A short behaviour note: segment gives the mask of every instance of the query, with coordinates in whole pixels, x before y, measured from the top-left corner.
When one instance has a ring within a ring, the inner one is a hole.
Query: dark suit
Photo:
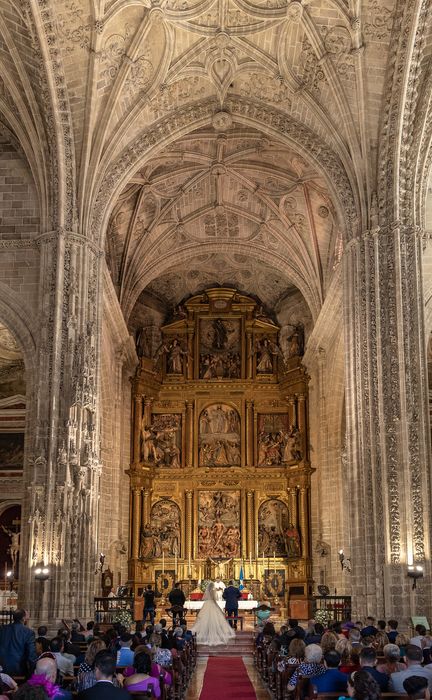
[[[227,613],[229,624],[235,628],[237,628],[237,621],[232,620],[231,617],[238,617],[238,601],[241,597],[240,591],[237,587],[230,585],[224,589],[223,594],[223,598],[226,602],[225,608]]]
[[[116,687],[111,683],[103,681],[98,681],[95,685],[90,688],[79,693],[77,697],[81,700],[131,700],[131,696],[125,689]]]
[[[4,672],[10,675],[29,675],[37,659],[34,632],[21,623],[14,623],[0,627],[0,661]]]
[[[177,619],[179,621],[183,617],[184,611],[183,609],[186,598],[183,592],[180,588],[173,588],[169,594],[168,599],[172,607],[180,608],[175,612],[173,612],[173,624],[175,624]]]

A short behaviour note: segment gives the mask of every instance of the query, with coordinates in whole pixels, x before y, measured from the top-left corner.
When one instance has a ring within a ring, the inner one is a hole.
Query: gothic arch
[[[23,353],[26,371],[28,377],[30,382],[36,370],[37,356],[37,351],[35,337],[35,330],[29,317],[25,310],[25,302],[5,284],[0,282],[0,318],[17,340]]]
[[[133,286],[131,285],[127,296],[122,300],[123,312],[127,320],[139,295],[146,286],[154,279],[176,265],[186,261],[195,253],[219,252],[221,248],[219,243],[206,243],[202,242],[187,246],[183,249],[172,250],[163,257],[156,260],[144,260],[145,267],[139,277],[134,274]],[[271,265],[277,270],[286,274],[300,290],[309,306],[312,315],[315,320],[319,313],[320,305],[318,299],[314,298],[313,291],[309,285],[308,281],[292,268],[281,253],[269,251],[263,247],[254,245],[249,242],[241,243],[230,241],[230,254],[239,254],[251,257],[254,252],[259,255],[261,260]]]
[[[108,220],[117,198],[129,179],[145,162],[162,148],[174,142],[179,138],[215,122],[218,117],[224,120],[228,128],[235,122],[258,129],[263,133],[291,146],[303,157],[321,172],[334,199],[338,217],[342,223],[346,240],[356,235],[360,224],[361,198],[356,185],[356,179],[347,155],[339,156],[319,137],[305,125],[299,123],[282,112],[248,100],[231,98],[226,104],[227,112],[219,112],[217,104],[212,101],[204,101],[193,106],[181,109],[156,123],[132,144],[126,147],[114,162],[104,172],[103,177],[96,186],[90,226],[92,236],[103,247]]]

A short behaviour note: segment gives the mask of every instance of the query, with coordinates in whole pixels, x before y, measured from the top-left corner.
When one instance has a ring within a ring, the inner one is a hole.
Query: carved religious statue
[[[302,323],[298,323],[294,324],[288,324],[294,329],[291,335],[287,337],[288,345],[288,357],[303,356],[304,354],[304,344],[305,340],[304,333],[304,327]]]
[[[299,532],[291,522],[285,532],[285,538],[287,557],[297,557],[301,555],[300,537]]]
[[[187,351],[183,350],[178,339],[176,337],[172,342],[168,349],[168,368],[167,370],[169,374],[183,374],[183,357],[187,356]]]
[[[20,548],[20,532],[14,532],[2,525],[3,530],[9,537],[11,541],[9,546],[8,551],[11,557],[12,563],[12,568],[14,572],[16,568],[17,559],[19,554]]]
[[[279,356],[283,361],[283,355],[278,345],[266,337],[257,341],[256,345],[257,353],[257,364],[256,369],[258,374],[270,374],[274,372],[275,368],[275,358]]]

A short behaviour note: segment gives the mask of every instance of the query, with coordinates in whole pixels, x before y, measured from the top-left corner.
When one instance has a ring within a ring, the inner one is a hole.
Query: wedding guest
[[[143,692],[151,689],[154,697],[160,698],[161,694],[160,685],[158,679],[150,676],[151,666],[151,660],[149,654],[144,652],[135,655],[134,664],[135,673],[124,680],[124,687],[130,692]]]
[[[412,676],[403,681],[403,686],[408,696],[409,700],[430,700],[430,692],[427,679],[423,677],[419,676]]]
[[[394,644],[396,643],[396,639],[398,635],[397,629],[398,627],[398,621],[393,619],[392,619],[388,621],[388,626],[389,630],[387,634],[390,643]]]
[[[44,657],[37,660],[34,673],[28,682],[28,685],[35,686],[39,686],[43,687],[48,696],[56,700],[72,700],[72,694],[70,691],[62,689],[56,684],[57,676],[57,664],[55,658]]]
[[[324,658],[325,672],[319,674],[315,679],[312,675],[311,682],[316,688],[318,693],[331,692],[344,692],[347,688],[348,675],[341,672],[338,668],[341,660],[341,658],[338,652],[334,650],[325,653]]]
[[[376,666],[378,671],[389,675],[406,669],[406,664],[400,661],[400,651],[399,647],[395,644],[389,644],[384,645],[383,652],[386,661]]]
[[[324,674],[326,670],[322,662],[322,657],[323,655],[321,647],[318,645],[312,644],[305,647],[305,659],[294,672],[289,681],[287,687],[288,691],[293,691],[297,684],[299,677],[317,677]]]
[[[95,669],[96,683],[92,687],[78,693],[78,700],[130,700],[129,693],[124,689],[114,686],[113,680],[115,675],[116,665],[116,660],[109,652],[102,650],[96,655],[95,662]]]
[[[56,661],[59,672],[61,676],[73,676],[74,674],[73,661],[69,658],[64,655],[64,639],[60,637],[56,637],[51,640],[50,645],[50,650],[54,657]]]
[[[366,670],[359,670],[350,677],[348,677],[348,696],[356,700],[380,700],[380,690],[379,686],[372,676]]]
[[[359,657],[361,669],[367,671],[374,679],[382,692],[386,692],[389,682],[389,677],[387,674],[379,672],[375,667],[377,658],[376,651],[371,647],[366,647],[361,650]]]
[[[408,645],[406,649],[405,657],[407,668],[404,670],[393,673],[390,678],[390,692],[403,693],[405,692],[403,684],[406,679],[412,676],[418,676],[426,678],[428,681],[429,689],[432,690],[432,670],[430,667],[421,665],[423,661],[423,652],[421,648],[415,645]]]
[[[27,627],[28,617],[27,612],[23,609],[18,609],[13,612],[13,623],[0,627],[0,655],[4,672],[10,675],[26,675],[31,667],[36,663],[37,658],[34,632]]]

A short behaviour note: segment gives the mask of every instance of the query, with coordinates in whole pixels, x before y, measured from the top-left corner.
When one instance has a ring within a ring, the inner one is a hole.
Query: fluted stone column
[[[351,537],[352,584],[355,614],[371,611],[380,616],[395,616],[406,621],[410,614],[431,612],[430,597],[425,595],[425,586],[421,582],[414,597],[407,576],[407,564],[413,561],[425,567],[426,581],[429,575],[430,543],[430,462],[427,405],[427,397],[421,256],[421,240],[414,228],[401,226],[396,223],[367,232],[347,245],[344,255],[345,347],[347,367],[346,414],[347,420],[347,475],[350,497],[353,507],[349,508]]]
[[[255,554],[255,542],[254,533],[255,529],[254,516],[254,491],[248,490],[246,493],[246,501],[247,523],[247,531],[248,535],[247,540],[247,557],[249,560],[250,557],[254,558]]]

